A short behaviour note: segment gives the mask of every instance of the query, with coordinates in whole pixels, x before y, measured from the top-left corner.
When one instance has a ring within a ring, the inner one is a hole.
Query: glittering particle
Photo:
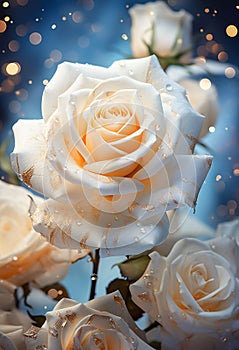
[[[32,85],[33,81],[32,83],[32,80],[29,80],[28,83],[30,85]]]
[[[13,40],[11,40],[8,45],[9,50],[13,52],[17,52],[18,51],[20,46],[18,42],[19,41]]]
[[[9,7],[9,3],[5,1],[5,2],[2,3],[2,7],[6,8]]]
[[[6,30],[7,26],[5,22],[2,20],[0,20],[0,33],[2,33]]]
[[[209,132],[212,133],[214,133],[216,129],[214,126],[210,126],[209,128]]]
[[[67,19],[67,17],[66,16],[62,16],[62,21],[66,21]]]
[[[235,69],[232,67],[227,67],[225,70],[225,76],[230,79],[235,77],[236,73]]]
[[[226,34],[230,37],[234,37],[238,34],[238,30],[236,26],[234,25],[228,25],[226,28]]]
[[[6,69],[6,73],[9,75],[14,75],[18,74],[21,70],[21,67],[19,63],[17,62],[13,62],[8,64],[7,63]]]
[[[210,9],[209,8],[205,8],[204,11],[205,13],[209,13],[210,11]]]
[[[46,79],[43,80],[43,85],[47,85],[49,81]]]
[[[199,31],[202,33],[204,32],[204,29],[202,28],[201,27]]]
[[[238,9],[239,11],[239,5],[236,5],[236,9]]]
[[[128,41],[128,37],[125,33],[121,35],[122,39],[126,41],[127,39]]]
[[[41,34],[37,32],[34,32],[30,34],[29,39],[30,43],[34,45],[37,45],[41,43],[42,39],[42,38]]]
[[[199,84],[202,90],[209,90],[211,86],[211,81],[209,79],[205,78],[204,78],[200,80]]]
[[[222,178],[222,176],[221,175],[217,175],[216,177],[216,181],[220,181]]]
[[[5,22],[6,22],[10,21],[10,17],[9,16],[5,16],[4,18]]]
[[[52,24],[51,27],[53,30],[56,29],[57,25],[56,27],[56,24]]]

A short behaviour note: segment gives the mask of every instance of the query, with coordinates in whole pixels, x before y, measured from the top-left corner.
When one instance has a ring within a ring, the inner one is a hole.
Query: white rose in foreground
[[[184,344],[193,337],[198,336],[197,340],[204,336],[211,339],[216,337],[221,340],[221,346],[215,349],[225,349],[225,341],[228,349],[235,349],[238,344],[239,317],[239,280],[235,275],[235,261],[226,259],[225,255],[216,250],[217,245],[223,248],[224,252],[229,251],[233,254],[231,247],[232,240],[219,238],[208,243],[193,239],[182,239],[176,243],[167,257],[162,257],[156,251],[150,254],[151,260],[144,274],[136,283],[131,286],[132,300],[162,326],[160,334],[164,349],[185,349]],[[207,349],[214,349],[209,342]]]
[[[131,46],[134,57],[145,57],[152,53],[154,53],[160,57],[174,57],[181,54],[183,55],[178,60],[182,62],[188,61],[191,55],[192,47],[192,22],[193,18],[191,14],[183,10],[176,12],[171,10],[165,2],[161,1],[154,2],[149,2],[145,4],[137,4],[130,8],[129,13],[132,19],[131,34]],[[150,50],[146,47],[149,46]]]
[[[31,281],[37,282],[40,286],[44,286],[60,280],[64,277],[73,261],[81,256],[77,251],[65,250],[59,249],[51,245],[38,233],[34,231],[32,225],[28,212],[31,202],[30,195],[38,204],[45,202],[40,198],[35,196],[24,188],[18,186],[10,185],[0,180],[0,273],[0,279],[6,280],[11,282],[18,286]],[[84,257],[86,254],[81,253]]]
[[[205,116],[202,127],[199,137],[200,138],[204,137],[208,132],[210,126],[214,126],[216,122],[219,112],[219,105],[217,92],[216,88],[213,84],[206,90],[201,88],[199,82],[192,79],[186,79],[178,82],[179,84],[185,88],[189,101],[194,109],[199,113]]]
[[[15,149],[11,156],[13,168],[29,186],[49,197],[32,215],[35,229],[43,234],[54,244],[60,247],[83,248],[100,248],[104,255],[115,255],[136,254],[151,248],[165,239],[168,232],[168,222],[165,211],[187,205],[195,208],[197,195],[211,164],[211,157],[191,154],[200,131],[203,118],[192,109],[185,95],[184,89],[168,78],[160,66],[155,56],[140,59],[116,61],[108,68],[89,65],[66,63],[59,65],[55,74],[45,89],[42,102],[43,120],[20,120],[14,125]]]
[[[54,310],[46,314],[46,321],[42,328],[32,327],[25,333],[27,346],[28,350],[45,348],[52,350],[66,350],[70,349],[93,350],[103,349],[114,350],[154,350],[140,338],[144,336],[143,332],[139,330],[129,314],[125,305],[124,301],[119,292],[115,292],[98,298],[81,305],[75,301],[68,299],[63,299],[55,306]]]
[[[0,280],[0,349],[13,350],[25,350],[25,343],[23,334],[31,325],[30,318],[25,315],[18,310],[15,305],[15,297],[14,299],[15,286],[6,281]]]

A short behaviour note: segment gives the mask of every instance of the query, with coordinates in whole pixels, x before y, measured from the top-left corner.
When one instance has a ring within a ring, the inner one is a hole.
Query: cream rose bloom
[[[168,232],[168,221],[165,211],[187,205],[195,208],[197,195],[211,164],[211,157],[192,154],[204,118],[192,109],[185,95],[185,90],[166,76],[155,56],[140,59],[116,61],[108,68],[82,64],[64,63],[59,65],[55,74],[45,89],[42,100],[43,120],[19,120],[13,128],[15,136],[15,148],[11,156],[12,166],[25,183],[49,198],[32,213],[33,227],[54,244],[60,247],[83,248],[100,248],[103,255],[113,255],[136,254],[151,248],[165,239]]]
[[[216,88],[213,84],[207,89],[205,90],[201,88],[199,82],[195,80],[191,79],[184,79],[178,83],[185,88],[189,101],[194,109],[199,113],[205,116],[202,127],[199,137],[200,138],[204,137],[209,131],[209,127],[215,125],[219,112],[219,105],[218,96]]]
[[[156,251],[150,254],[151,260],[144,274],[136,283],[131,286],[131,291],[134,302],[162,325],[160,332],[163,349],[186,349],[185,344],[193,339],[200,339],[200,335],[211,340],[216,337],[221,341],[221,346],[215,349],[224,349],[225,341],[228,349],[235,349],[238,344],[239,326],[239,280],[235,274],[239,261],[235,256],[236,245],[229,239],[218,238],[206,243],[198,240],[189,238],[180,240],[176,243],[167,257],[162,257]],[[214,349],[209,342],[207,349]]]
[[[11,185],[0,180],[0,239],[1,243],[0,248],[0,278],[13,283],[18,286],[28,282],[34,281],[42,286],[58,281],[64,277],[73,261],[86,254],[81,255],[75,250],[62,250],[51,245],[38,233],[34,231],[28,212],[31,201],[30,196],[39,204],[45,202],[40,198],[35,196],[23,187]]]
[[[13,350],[26,350],[25,343],[23,333],[31,326],[31,322],[30,318],[25,315],[18,310],[15,305],[15,301],[14,294],[16,287],[12,284],[6,281],[0,280],[0,349]]]
[[[191,14],[183,10],[176,12],[171,10],[165,2],[161,1],[154,2],[149,2],[145,4],[137,4],[130,8],[129,12],[132,21],[130,41],[131,39],[131,46],[134,57],[143,57],[147,56],[152,52],[161,57],[172,57],[185,52],[180,59],[180,61],[188,61],[191,55],[192,45],[192,22],[193,18]],[[147,45],[152,49],[150,53]]]
[[[98,298],[84,304],[80,304],[70,299],[63,299],[55,306],[54,310],[46,314],[46,321],[42,328],[32,327],[25,333],[26,338],[27,350],[38,349],[63,350],[75,349],[88,350],[108,349],[109,350],[154,350],[150,346],[143,341],[144,335],[135,324],[128,312],[123,299],[118,291]]]

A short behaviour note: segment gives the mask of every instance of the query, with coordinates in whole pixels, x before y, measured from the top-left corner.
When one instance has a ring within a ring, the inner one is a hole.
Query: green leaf
[[[5,139],[0,146],[0,171],[2,171],[7,178],[8,182],[12,184],[19,185],[20,183],[19,179],[18,178],[13,170],[11,166],[11,161],[10,163],[9,155],[7,154],[9,146],[10,146],[11,138],[12,137],[9,137]]]
[[[47,318],[43,315],[32,315],[27,309],[27,312],[29,316],[34,322],[34,326],[36,326],[40,328],[41,328],[44,323],[46,319]]]
[[[152,342],[148,344],[153,347],[153,348],[157,350],[161,350],[161,343],[156,341],[152,341]]]
[[[125,302],[127,308],[131,316],[134,320],[137,320],[143,315],[144,311],[140,308],[133,302],[131,298],[131,294],[129,290],[130,282],[126,280],[120,279],[117,278],[110,283],[106,289],[106,290],[108,294],[113,292],[119,290]]]
[[[150,260],[150,259],[147,254],[143,256],[138,256],[140,257],[134,256],[130,257],[129,259],[121,263],[117,264],[115,264],[119,267],[121,275],[131,281],[135,281],[139,279],[141,277],[145,270]]]

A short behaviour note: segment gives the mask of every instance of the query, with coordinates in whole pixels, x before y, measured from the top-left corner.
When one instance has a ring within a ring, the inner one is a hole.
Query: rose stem
[[[156,321],[154,322],[150,325],[144,329],[145,334],[146,333],[155,328],[159,326],[161,326],[161,324]]]
[[[98,271],[100,260],[99,249],[96,249],[95,251],[94,258],[92,254],[93,253],[89,253],[89,255],[91,259],[93,264],[93,268],[91,278],[91,287],[89,300],[90,300],[94,299],[96,292],[96,288],[98,277]]]

